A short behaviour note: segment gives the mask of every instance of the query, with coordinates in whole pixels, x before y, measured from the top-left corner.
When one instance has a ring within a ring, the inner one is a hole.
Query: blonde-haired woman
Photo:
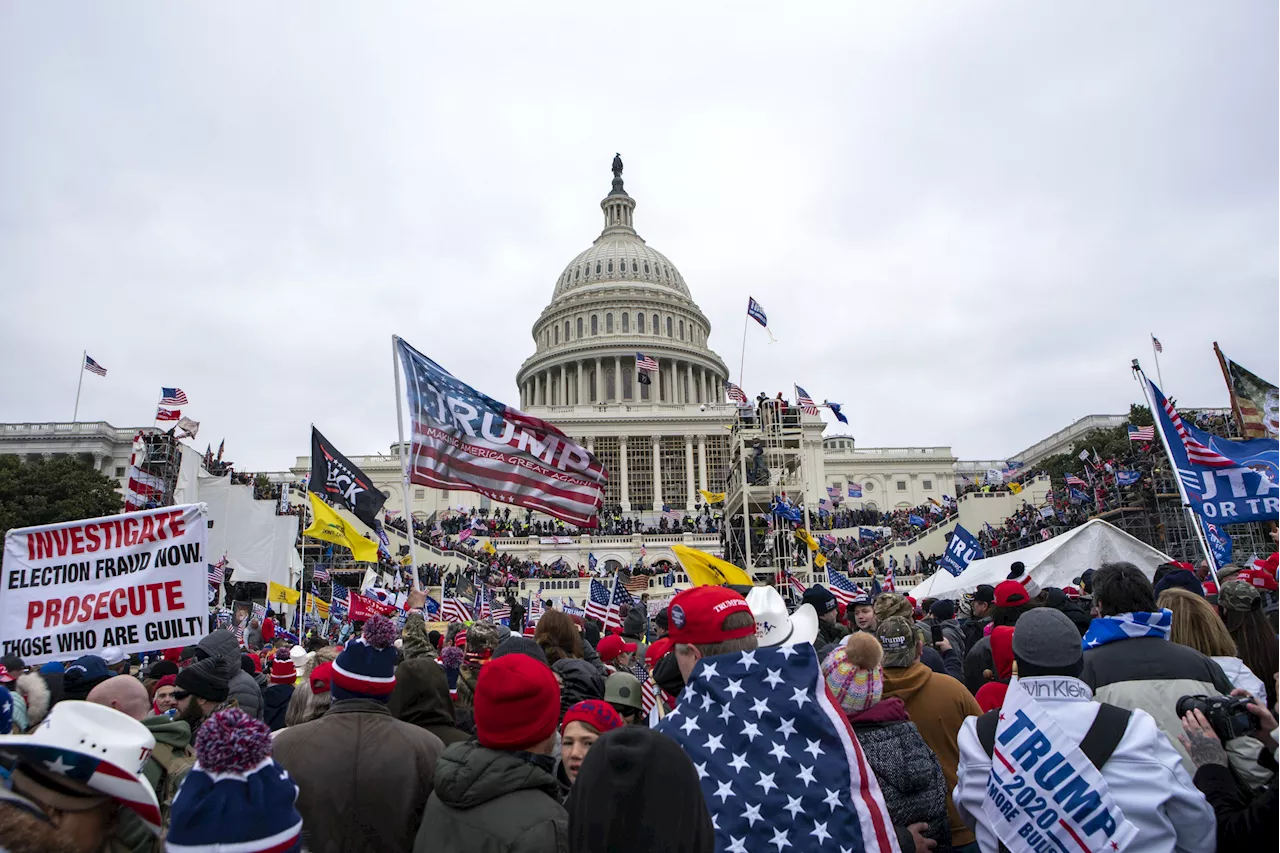
[[[1255,697],[1263,697],[1267,695],[1263,684],[1238,656],[1236,643],[1215,608],[1201,596],[1183,589],[1174,588],[1162,591],[1157,603],[1159,607],[1171,610],[1173,614],[1170,638],[1172,642],[1193,648],[1217,662],[1234,687],[1246,690]]]

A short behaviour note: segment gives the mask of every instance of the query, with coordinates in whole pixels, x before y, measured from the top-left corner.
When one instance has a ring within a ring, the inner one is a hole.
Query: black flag
[[[637,371],[637,380],[640,385],[651,385],[651,379],[646,371]]]
[[[353,464],[313,427],[311,454],[311,469],[309,490],[318,494],[329,503],[345,507],[367,526],[376,530],[381,522],[378,515],[386,500],[385,494],[374,487],[369,477],[360,469]]]

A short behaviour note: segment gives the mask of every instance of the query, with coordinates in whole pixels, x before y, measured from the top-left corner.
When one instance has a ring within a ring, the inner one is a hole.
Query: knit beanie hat
[[[612,706],[602,700],[587,700],[578,703],[569,708],[562,720],[559,729],[562,734],[569,723],[576,721],[581,722],[593,728],[601,734],[626,724],[618,713]]]
[[[223,658],[206,658],[190,665],[181,670],[175,680],[175,687],[207,701],[223,702],[229,694],[229,683],[234,673],[231,663]]]
[[[288,853],[301,850],[302,819],[295,806],[299,790],[285,769],[271,757],[272,738],[269,727],[238,708],[227,708],[212,715],[200,726],[195,739],[197,761],[184,780],[172,804],[167,841],[168,849],[236,850],[242,853]]]
[[[874,636],[865,632],[858,632],[851,635],[844,644],[837,646],[823,661],[822,668],[827,685],[833,696],[847,716],[866,710],[880,701],[883,693],[883,650]]]
[[[1077,675],[1082,664],[1083,650],[1079,632],[1069,618],[1060,611],[1050,608],[1034,608],[1020,617],[1013,635],[1012,650],[1019,665],[1020,674],[1025,677],[1041,674],[1062,674]]]
[[[554,734],[560,715],[560,688],[550,668],[526,655],[510,654],[488,663],[480,669],[474,695],[474,717],[477,739],[482,746],[496,750],[519,751],[545,740]]]
[[[1203,597],[1205,594],[1203,586],[1191,570],[1178,568],[1167,572],[1155,585],[1153,591],[1157,598],[1165,589],[1176,588],[1184,589]]]
[[[271,684],[282,685],[293,685],[297,678],[297,672],[294,662],[289,653],[282,649],[277,651],[276,656],[272,663],[269,678]]]
[[[365,624],[361,637],[351,641],[333,662],[332,692],[334,701],[356,698],[369,699],[386,702],[394,687],[397,653],[392,644],[398,634],[395,625],[383,615],[373,615]]]

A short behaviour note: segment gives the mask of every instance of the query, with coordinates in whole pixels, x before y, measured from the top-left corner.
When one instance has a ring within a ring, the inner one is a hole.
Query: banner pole
[[[409,475],[407,462],[403,424],[403,401],[400,376],[398,345],[399,339],[397,335],[392,335],[393,373],[395,385],[399,456],[402,476],[402,481],[410,554],[412,563],[411,570],[412,587],[414,591],[421,591],[422,587],[418,573],[418,564],[416,544],[416,533],[414,529],[414,516],[412,510]]]
[[[1141,383],[1144,394],[1152,414],[1155,430],[1160,437],[1182,502],[1183,511],[1188,514],[1216,583],[1217,583],[1217,573],[1214,558],[1196,513],[1191,508],[1189,499],[1161,421],[1161,413],[1157,408],[1151,389],[1151,385],[1135,358],[1132,370]]]
[[[85,371],[85,365],[87,357],[87,350],[84,350],[79,365],[79,378],[77,386],[77,390],[73,415],[73,423],[78,421],[78,408],[83,380],[83,374]]]
[[[749,314],[744,317],[744,327],[742,345],[740,359],[739,386],[743,391],[744,397],[746,394],[745,387],[743,384],[743,377],[745,361],[745,348],[746,336],[749,326],[750,316]]]
[[[1168,394],[1161,373],[1158,355],[1159,354],[1156,348],[1156,339],[1153,333],[1149,333],[1153,353],[1153,357],[1157,368],[1157,376],[1162,393]]]

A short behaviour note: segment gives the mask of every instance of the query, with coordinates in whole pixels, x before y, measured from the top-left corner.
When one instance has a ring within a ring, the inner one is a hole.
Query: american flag
[[[647,592],[649,584],[649,577],[641,574],[636,574],[632,573],[627,575],[623,583],[626,590],[632,594],[639,594]]]
[[[225,567],[228,559],[225,556],[216,563],[208,564],[208,577],[210,585],[215,587],[220,585],[224,582],[225,576]]]
[[[161,394],[160,405],[177,406],[188,405],[188,399],[184,392],[179,388],[162,387]]]
[[[609,590],[600,581],[592,579],[590,583],[590,593],[586,608],[586,616],[602,621],[607,618],[610,600]]]
[[[794,385],[797,398],[797,403],[805,414],[815,416],[819,416],[819,410],[813,400],[804,389],[797,385]]]
[[[441,620],[448,622],[472,622],[472,609],[465,600],[454,597],[445,597],[442,602],[441,609]]]
[[[806,644],[732,653],[698,661],[676,707],[655,728],[678,742],[695,766],[715,828],[717,851],[745,851],[748,840],[754,849],[825,851],[877,851],[901,853],[881,790],[850,725],[828,692],[814,648]]]
[[[739,386],[731,382],[725,381],[725,388],[726,394],[729,400],[741,405],[746,405],[748,400],[744,392]]]
[[[313,566],[313,580],[319,582],[329,582],[330,579],[329,572],[325,567],[319,565]]]
[[[1128,435],[1129,441],[1149,442],[1154,442],[1155,438],[1153,425],[1140,427],[1129,425],[1127,429]]]
[[[784,576],[784,581],[789,584],[794,593],[799,596],[803,595],[807,588],[794,574],[784,568],[782,571]]]
[[[491,608],[489,616],[495,622],[502,620],[509,620],[511,616],[511,610],[510,605],[503,599],[499,599]]]
[[[598,527],[597,513],[602,505],[608,476],[601,462],[553,425],[519,411],[481,393],[452,376],[445,369],[398,338],[396,342],[406,381],[406,392],[413,431],[410,480],[417,485],[477,492],[493,500],[548,514],[568,524],[591,528]],[[464,423],[457,411],[473,411],[476,415]]]
[[[885,569],[885,580],[883,586],[883,591],[896,592],[895,573],[892,564],[888,564]]]
[[[848,606],[859,592],[858,588],[843,574],[828,565],[826,570],[828,586],[838,602]]]
[[[1151,337],[1153,347],[1157,353],[1163,353],[1163,347],[1160,341],[1153,334]]]
[[[840,493],[841,491],[839,485],[831,485],[827,487],[827,491],[828,495],[832,498],[836,498],[840,497]]]
[[[1065,476],[1065,484],[1069,486],[1077,486],[1083,488],[1088,488],[1088,483],[1074,474],[1069,474]]]
[[[646,371],[657,371],[659,368],[658,362],[653,358],[642,353],[636,352],[636,369]]]
[[[663,515],[669,519],[678,521],[683,519],[684,515],[682,511],[671,509],[668,504],[663,504]]]
[[[331,587],[332,600],[337,601],[346,601],[348,598],[348,590],[345,586],[334,584]]]
[[[1170,402],[1155,385],[1148,380],[1154,393],[1154,398],[1160,404],[1170,421],[1192,464],[1216,468],[1241,467],[1237,462],[1216,452],[1195,437]]]
[[[657,688],[650,676],[641,680],[642,696],[642,713],[647,718],[657,702]]]
[[[476,619],[483,620],[491,617],[490,604],[490,595],[486,587],[481,586],[478,591],[475,605]]]
[[[84,357],[84,369],[97,375],[106,377],[107,369],[103,367],[93,359],[86,354]]]

